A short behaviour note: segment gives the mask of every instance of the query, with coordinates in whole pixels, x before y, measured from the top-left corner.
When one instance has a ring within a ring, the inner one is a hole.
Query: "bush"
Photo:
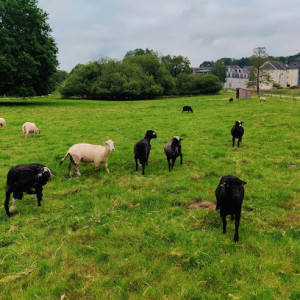
[[[176,90],[177,94],[182,95],[192,95],[207,94],[211,94],[219,92],[222,88],[222,86],[218,77],[212,74],[205,75],[203,74],[193,75],[183,74],[179,74],[179,75],[176,82]]]

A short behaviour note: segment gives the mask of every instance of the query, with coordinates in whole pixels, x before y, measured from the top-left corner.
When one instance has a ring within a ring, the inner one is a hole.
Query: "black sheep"
[[[229,102],[233,102],[233,98],[231,98],[230,97]]]
[[[242,143],[242,137],[244,133],[244,128],[242,127],[243,121],[240,120],[235,122],[235,126],[231,129],[231,134],[232,136],[233,148],[235,144],[235,138],[239,139],[238,140],[238,149],[241,141]]]
[[[235,220],[235,231],[234,240],[236,243],[239,239],[238,231],[239,229],[239,225],[241,214],[241,209],[244,196],[244,189],[243,185],[247,182],[242,181],[238,178],[232,175],[227,175],[222,177],[216,190],[215,193],[217,201],[216,210],[220,209],[220,215],[222,219],[223,225],[223,234],[227,233],[226,232],[226,216],[231,214],[231,220]]]
[[[142,175],[144,175],[145,165],[148,165],[148,160],[151,147],[150,140],[153,138],[157,138],[156,132],[152,130],[148,130],[146,133],[145,138],[136,143],[134,147],[134,154],[136,165],[136,171],[138,171],[138,160],[142,166]]]
[[[178,136],[174,136],[166,145],[164,149],[165,155],[166,153],[169,169],[170,172],[172,170],[177,157],[180,156],[181,160],[180,163],[182,164],[181,142],[181,140],[184,140]],[[172,164],[171,166],[170,161],[172,158]]]
[[[192,110],[191,106],[184,106],[182,110],[182,113],[185,111],[189,112],[187,113],[192,112],[193,114],[193,108]]]
[[[24,165],[18,165],[10,169],[7,175],[6,192],[6,197],[4,205],[7,214],[10,218],[10,213],[15,209],[16,205],[16,199],[22,199],[24,192],[28,194],[37,194],[38,206],[42,205],[41,204],[43,187],[47,182],[50,178],[52,174],[51,170],[47,167],[43,165],[39,164],[26,164]],[[13,205],[9,208],[10,194],[13,193]]]

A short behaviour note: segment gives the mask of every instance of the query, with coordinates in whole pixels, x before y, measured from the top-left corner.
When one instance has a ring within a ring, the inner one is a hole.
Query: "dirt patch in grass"
[[[297,167],[297,165],[295,164],[290,164],[287,166],[291,169],[296,169]]]
[[[190,205],[189,206],[190,210],[188,211],[190,212],[194,210],[215,210],[216,208],[216,204],[212,202],[206,201],[200,201],[202,202],[197,202],[193,203]]]

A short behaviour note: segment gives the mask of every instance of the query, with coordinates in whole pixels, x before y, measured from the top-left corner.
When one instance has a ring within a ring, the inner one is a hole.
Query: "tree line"
[[[145,99],[168,95],[189,95],[217,93],[223,88],[218,77],[214,75],[191,75],[192,71],[189,60],[181,56],[159,56],[155,51],[147,49],[136,49],[127,52],[122,60],[116,60],[109,58],[101,58],[85,65],[81,64],[77,65],[71,72],[59,90],[59,91],[64,98],[75,97],[90,99],[105,99],[114,100],[137,99]]]

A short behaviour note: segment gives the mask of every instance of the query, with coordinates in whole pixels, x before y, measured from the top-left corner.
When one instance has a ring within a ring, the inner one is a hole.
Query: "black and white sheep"
[[[136,164],[136,171],[138,171],[138,160],[142,166],[142,175],[144,175],[145,165],[148,165],[148,160],[150,152],[151,146],[150,142],[152,138],[157,138],[156,132],[152,130],[148,130],[144,138],[135,144],[134,149],[134,156]]]
[[[227,215],[231,215],[231,220],[235,220],[235,231],[234,240],[236,243],[239,239],[239,235],[238,233],[241,214],[241,210],[242,204],[244,197],[244,187],[242,186],[247,183],[232,175],[224,175],[221,179],[215,193],[217,201],[216,210],[220,209],[220,215],[222,219],[223,225],[223,234],[227,233],[226,232],[226,224],[227,226],[226,217]]]
[[[187,113],[192,112],[193,114],[193,108],[192,110],[191,106],[184,106],[182,110],[182,113],[185,111],[189,112]]]
[[[183,139],[178,136],[174,136],[166,145],[164,149],[165,155],[166,153],[169,169],[170,172],[172,170],[177,157],[180,157],[181,161],[180,160],[180,164],[182,164],[181,142]],[[172,160],[172,164],[171,166],[170,160]]]
[[[16,208],[16,199],[22,199],[24,192],[28,194],[37,194],[38,206],[41,206],[43,186],[48,182],[52,175],[51,170],[47,167],[41,164],[32,164],[28,164],[18,165],[10,169],[7,175],[6,192],[6,197],[4,205],[7,214],[10,218],[10,213]],[[13,193],[13,204],[9,209],[10,194]]]
[[[239,139],[238,140],[238,149],[239,147],[239,146],[242,141],[242,137],[244,133],[244,128],[242,127],[243,121],[240,120],[235,122],[235,126],[231,129],[231,134],[232,136],[233,148],[235,144],[235,138]]]

